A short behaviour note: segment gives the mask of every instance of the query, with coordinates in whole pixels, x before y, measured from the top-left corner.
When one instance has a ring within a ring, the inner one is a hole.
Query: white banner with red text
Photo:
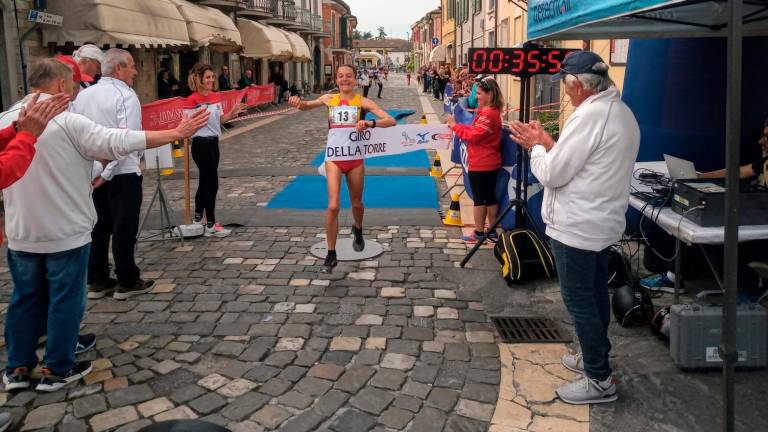
[[[451,139],[451,131],[447,125],[441,124],[426,125],[418,124],[410,124],[408,125],[398,125],[387,128],[378,128],[368,129],[362,132],[358,132],[353,128],[338,128],[329,130],[328,139],[325,152],[325,161],[346,161],[401,154],[424,149],[449,149]]]

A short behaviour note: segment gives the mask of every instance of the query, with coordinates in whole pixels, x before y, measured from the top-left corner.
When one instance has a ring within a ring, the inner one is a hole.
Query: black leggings
[[[218,189],[218,176],[217,172],[220,158],[219,143],[218,137],[194,137],[192,140],[191,155],[199,171],[199,180],[198,187],[195,197],[195,214],[205,214],[208,224],[216,223],[215,212],[216,197]]]

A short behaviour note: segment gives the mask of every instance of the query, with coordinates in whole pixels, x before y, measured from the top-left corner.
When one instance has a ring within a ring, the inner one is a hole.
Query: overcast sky
[[[423,17],[428,12],[440,6],[440,0],[344,0],[350,7],[352,12],[358,19],[358,29],[362,32],[369,31],[375,35],[377,34],[376,30],[379,26],[383,26],[388,37],[394,37],[405,38],[410,31],[410,26],[417,20]]]

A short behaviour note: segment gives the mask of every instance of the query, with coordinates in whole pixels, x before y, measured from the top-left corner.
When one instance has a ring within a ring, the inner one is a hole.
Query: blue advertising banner
[[[569,29],[576,29],[581,26],[646,10],[677,3],[681,3],[685,0],[528,0],[528,39],[535,39],[542,38]]]

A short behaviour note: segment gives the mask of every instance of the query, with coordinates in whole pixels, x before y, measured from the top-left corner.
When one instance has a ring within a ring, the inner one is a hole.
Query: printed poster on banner
[[[357,160],[375,157],[395,155],[425,149],[446,149],[450,148],[451,132],[447,125],[439,125],[400,125],[388,128],[375,128],[359,132],[351,128],[330,129],[325,154],[325,161],[340,161]]]

